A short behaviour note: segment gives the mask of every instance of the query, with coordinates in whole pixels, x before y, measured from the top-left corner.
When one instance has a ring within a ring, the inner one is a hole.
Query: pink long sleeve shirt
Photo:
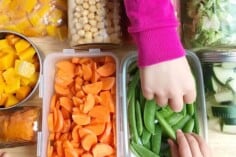
[[[154,64],[178,58],[184,56],[185,52],[181,42],[178,35],[177,30],[178,22],[174,13],[174,9],[171,0],[125,0],[125,5],[127,14],[129,18],[131,24],[128,29],[128,30],[132,35],[135,42],[138,48],[138,61],[140,67]]]

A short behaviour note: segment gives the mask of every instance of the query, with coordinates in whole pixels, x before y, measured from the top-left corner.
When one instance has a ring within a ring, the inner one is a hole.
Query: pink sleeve
[[[128,30],[132,35],[135,42],[138,48],[138,56],[139,66],[145,66],[154,64],[173,59],[184,56],[185,52],[178,35],[177,30],[178,22],[174,14],[174,10],[172,4],[170,0],[125,0],[125,5],[127,14],[129,18],[131,24]]]

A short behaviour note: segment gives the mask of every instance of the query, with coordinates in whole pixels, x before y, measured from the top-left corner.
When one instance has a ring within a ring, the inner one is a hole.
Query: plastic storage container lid
[[[236,47],[214,47],[212,48],[207,48],[201,49],[197,51],[196,52],[196,53],[201,61],[202,62],[235,62],[236,60]]]

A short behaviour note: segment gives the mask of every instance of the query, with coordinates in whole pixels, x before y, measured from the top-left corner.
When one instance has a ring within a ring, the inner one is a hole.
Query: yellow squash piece
[[[6,39],[9,45],[13,46],[17,43],[15,42],[18,42],[20,39],[21,38],[15,35],[11,34],[9,35],[8,36],[7,34]]]
[[[35,72],[35,68],[34,64],[31,63],[27,61],[20,60],[16,60],[15,63],[15,69],[17,74],[23,77],[30,78],[32,77]]]
[[[26,51],[21,52],[21,54],[19,56],[20,60],[30,61],[34,58],[33,57],[35,54],[36,53],[33,47],[30,47],[25,50]]]
[[[7,95],[7,100],[5,104],[5,107],[10,107],[18,103],[19,101],[14,95],[10,94]]]
[[[8,43],[6,39],[1,39],[0,42],[0,50],[5,49],[11,47]]]
[[[4,106],[6,102],[7,98],[7,95],[5,94],[0,94],[0,106]]]
[[[3,53],[0,51],[1,56],[0,57],[0,70],[5,70],[13,66],[14,64],[15,57],[14,53]]]
[[[29,86],[23,86],[19,88],[16,92],[16,97],[18,100],[22,100],[27,97],[28,94],[30,93],[31,89]]]
[[[30,43],[23,39],[21,39],[15,44],[15,48],[18,55],[19,54],[23,51],[30,47]]]

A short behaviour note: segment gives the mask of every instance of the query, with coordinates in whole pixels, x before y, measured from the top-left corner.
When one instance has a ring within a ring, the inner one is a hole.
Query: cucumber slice
[[[234,80],[231,80],[227,83],[230,89],[232,89],[233,92],[236,93],[236,78],[232,79]]]
[[[213,72],[216,78],[220,83],[225,84],[229,81],[233,79],[234,78],[236,78],[236,71],[235,73],[234,69],[227,69],[222,67],[214,66],[213,67]]]
[[[236,68],[236,63],[234,62],[222,62],[221,65],[223,68],[233,69]]]
[[[228,125],[223,123],[222,126],[222,132],[231,134],[235,134],[236,132],[236,125]]]
[[[219,92],[215,94],[214,95],[216,102],[220,103],[225,102],[230,102],[234,100],[234,95],[232,91],[230,90],[224,90],[226,91]]]
[[[236,125],[236,118],[224,118],[222,119],[224,124],[231,125]]]
[[[219,80],[218,82],[215,77],[214,78],[212,75],[211,80],[213,91],[217,93],[218,92],[224,91],[224,90],[228,88],[226,87],[220,83],[219,84]]]
[[[217,117],[226,118],[236,118],[236,106],[212,106],[212,110],[213,116]]]

